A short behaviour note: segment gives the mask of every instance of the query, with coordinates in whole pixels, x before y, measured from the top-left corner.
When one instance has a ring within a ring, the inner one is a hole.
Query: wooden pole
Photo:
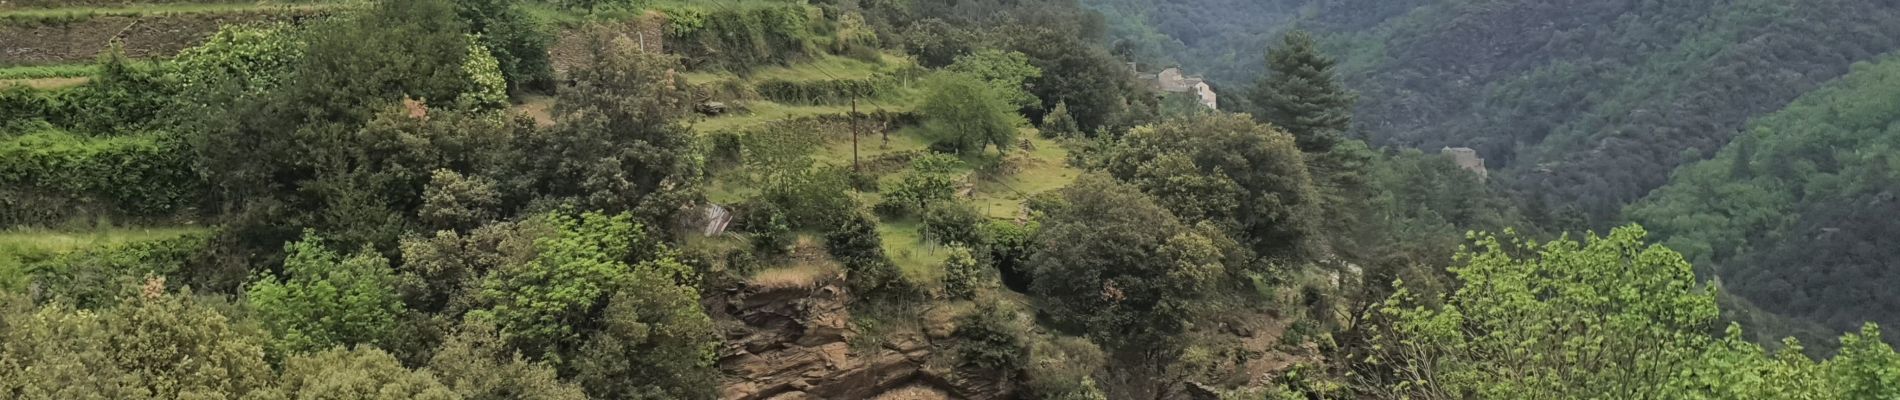
[[[853,96],[851,103],[851,124],[853,144],[853,168],[854,172],[861,172],[859,160],[859,136],[857,102],[856,96]]]

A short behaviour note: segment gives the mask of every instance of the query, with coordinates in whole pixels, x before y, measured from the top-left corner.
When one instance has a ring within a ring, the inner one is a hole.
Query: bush
[[[962,340],[958,349],[958,355],[961,366],[980,371],[992,371],[1004,377],[1013,375],[1024,369],[1027,364],[1029,350],[1022,325],[1015,311],[1007,309],[997,302],[989,301],[980,305],[974,313],[962,319],[957,325],[955,336]]]
[[[56,131],[46,131],[0,141],[0,225],[51,223],[102,206],[108,214],[141,217],[157,217],[173,215],[195,204],[203,194],[203,185],[191,167],[191,160],[182,152],[183,145],[167,137],[149,136],[90,139]]]
[[[875,208],[879,214],[894,218],[902,218],[916,215],[935,203],[954,199],[958,185],[951,173],[961,166],[961,161],[954,157],[940,154],[925,154],[911,160],[909,169],[896,183],[885,190],[882,201]]]
[[[203,235],[191,235],[183,237],[119,244],[64,254],[51,259],[27,265],[38,302],[58,301],[83,309],[98,309],[117,304],[121,299],[133,297],[139,285],[149,277],[176,276],[188,268],[190,262],[206,247],[208,237]],[[180,281],[173,284],[183,285],[189,282]]]
[[[668,17],[667,42],[669,49],[684,55],[689,69],[721,68],[734,71],[744,71],[758,66],[782,65],[817,52],[813,42],[815,26],[823,23],[822,16],[813,18],[815,9],[801,3],[707,8],[692,6],[666,6],[661,9]]]
[[[866,98],[875,97],[887,92],[895,86],[894,79],[880,76],[861,79],[845,79],[806,81],[768,80],[757,84],[757,91],[760,96],[776,102],[794,104],[825,104],[845,102],[855,98]]]
[[[1034,250],[1033,236],[1040,227],[1039,223],[1033,222],[1023,225],[1018,225],[1011,221],[991,221],[983,226],[980,234],[985,240],[986,257],[999,273],[1002,282],[1007,286],[1018,291],[1027,292],[1033,274],[1027,262]]]
[[[796,229],[828,230],[840,223],[845,216],[841,211],[855,210],[859,207],[855,199],[850,196],[851,185],[846,171],[834,168],[823,168],[779,175],[764,188],[763,198],[780,207],[789,226]]]
[[[899,271],[884,253],[876,222],[870,216],[860,212],[856,212],[847,216],[836,229],[827,233],[825,239],[828,253],[846,267],[849,279],[853,289],[862,292],[875,292],[896,287],[901,283]]]
[[[942,267],[945,273],[944,282],[945,295],[953,299],[973,299],[977,293],[988,287],[994,278],[990,272],[989,266],[972,255],[972,251],[965,247],[953,247],[950,252]]]
[[[931,207],[923,216],[923,233],[925,238],[939,243],[975,246],[983,245],[984,241],[978,227],[984,223],[985,217],[981,216],[974,208],[964,204],[953,202],[943,202]]]

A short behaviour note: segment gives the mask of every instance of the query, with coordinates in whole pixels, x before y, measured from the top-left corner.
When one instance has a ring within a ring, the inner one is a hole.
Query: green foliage
[[[209,267],[191,264],[196,255],[207,245],[208,237],[204,235],[187,235],[176,238],[131,242],[86,249],[60,255],[51,259],[33,263],[27,266],[35,292],[42,302],[56,301],[82,309],[100,309],[120,303],[120,299],[131,297],[148,277],[185,278],[183,282],[173,282],[184,285],[208,280],[198,275]]]
[[[816,53],[817,47],[813,44],[816,28],[825,22],[816,9],[801,3],[762,2],[743,6],[725,6],[707,7],[676,5],[661,6],[660,10],[669,16],[669,28],[666,33],[668,48],[684,55],[688,67],[694,69],[722,69],[737,71],[768,65],[783,65]]]
[[[421,207],[417,210],[419,222],[435,230],[468,230],[495,219],[502,199],[497,187],[498,183],[480,176],[469,177],[448,169],[437,169],[431,175],[430,183],[423,190]]]
[[[870,215],[860,212],[853,212],[835,230],[825,233],[826,252],[845,266],[848,278],[852,288],[860,293],[871,293],[896,289],[902,282],[900,271],[884,252],[881,237],[877,230],[877,221]]]
[[[964,247],[952,247],[942,266],[944,273],[944,289],[946,296],[955,299],[973,299],[979,292],[989,288],[996,279],[990,267],[973,256],[970,248]]]
[[[979,246],[985,243],[980,230],[986,220],[974,207],[960,202],[944,201],[931,205],[922,215],[922,232],[926,239],[944,244],[970,246]]]
[[[1080,137],[1082,133],[1074,118],[1070,113],[1065,102],[1058,102],[1051,112],[1044,116],[1043,124],[1040,128],[1042,136],[1050,138]]]
[[[957,58],[974,51],[979,44],[978,34],[968,29],[959,28],[941,19],[925,19],[911,24],[902,34],[904,48],[907,53],[916,55],[921,66],[932,68],[941,68],[952,64]]]
[[[452,400],[460,397],[426,370],[408,370],[396,358],[381,350],[373,348],[350,349],[336,348],[308,355],[292,357],[284,361],[277,388],[271,393],[259,397],[267,399],[300,400],[349,399],[380,400]]]
[[[541,363],[530,362],[508,347],[494,326],[477,320],[464,324],[437,349],[428,364],[429,368],[439,374],[440,380],[463,399],[470,400],[583,400],[587,398],[579,386],[559,380],[553,368]]]
[[[177,102],[176,96],[180,87],[177,78],[156,62],[130,60],[125,55],[116,40],[98,59],[99,69],[86,84],[59,93],[58,108],[44,117],[53,124],[76,131],[103,135],[135,131],[156,126],[176,116],[168,113]]]
[[[1056,104],[1066,103],[1081,132],[1116,132],[1129,126],[1126,114],[1128,100],[1137,89],[1132,86],[1134,79],[1126,66],[1102,49],[1088,44],[1080,34],[1051,28],[1038,29],[1032,25],[1026,26],[1018,25],[998,34],[1005,38],[1003,47],[1027,55],[1030,63],[1042,72],[1042,76],[1026,80],[1030,93],[1042,101],[1042,109],[1053,109]]]
[[[1029,362],[1026,369],[1026,387],[1031,393],[1043,399],[1080,400],[1107,400],[1106,396],[1090,376],[1106,364],[1106,358],[1101,349],[1086,339],[1071,337],[1056,337],[1049,340],[1036,340],[1029,349]]]
[[[1010,105],[985,82],[969,75],[954,73],[940,73],[926,80],[923,85],[928,95],[919,109],[926,117],[923,128],[924,134],[941,145],[959,152],[970,151],[980,153],[989,146],[994,146],[1003,154],[1014,145],[1017,124],[1020,118],[1015,115]]]
[[[763,199],[778,206],[790,228],[828,230],[837,225],[848,215],[840,212],[859,209],[857,202],[849,193],[850,185],[847,171],[841,168],[818,168],[781,174],[769,182],[762,193]]]
[[[1101,164],[1103,170],[1151,195],[1184,221],[1210,223],[1263,257],[1298,258],[1311,253],[1318,215],[1317,195],[1305,167],[1304,158],[1289,135],[1273,127],[1256,123],[1243,116],[1230,114],[1188,117],[1136,128],[1123,137],[1121,146],[1108,152]]]
[[[1391,320],[1390,330],[1379,333],[1384,352],[1370,361],[1368,365],[1394,365],[1399,371],[1383,388],[1392,394],[1429,398],[1476,396],[1480,398],[1564,397],[1574,395],[1626,398],[1661,393],[1683,366],[1693,362],[1712,339],[1707,335],[1718,314],[1713,295],[1697,283],[1688,263],[1672,250],[1643,243],[1647,232],[1632,225],[1582,243],[1561,239],[1541,245],[1487,235],[1477,236],[1476,249],[1458,253],[1459,265],[1451,270],[1465,284],[1436,307],[1421,306],[1426,300],[1402,289],[1377,311]]]
[[[99,138],[85,138],[53,129],[0,140],[0,210],[0,225],[54,223],[90,212],[105,216],[164,217],[196,205],[205,190],[190,166],[190,159],[180,152],[178,141],[163,135]]]
[[[909,166],[894,184],[882,185],[882,200],[875,207],[880,214],[895,218],[902,218],[919,215],[933,204],[954,200],[959,186],[958,177],[952,173],[964,165],[961,160],[953,156],[931,153],[925,153],[912,158]]]
[[[307,231],[301,241],[285,245],[284,278],[262,274],[248,285],[244,296],[251,309],[276,338],[272,349],[284,355],[318,351],[337,346],[386,343],[393,338],[399,316],[406,312],[403,302],[391,289],[397,281],[387,259],[367,248],[347,258],[324,247],[322,238]]]
[[[560,94],[553,114],[559,123],[552,135],[540,136],[527,146],[528,153],[550,155],[529,160],[529,171],[539,178],[538,188],[545,196],[568,199],[590,209],[615,212],[639,209],[646,216],[676,210],[691,190],[694,177],[699,176],[692,131],[680,122],[688,113],[690,91],[671,70],[677,65],[673,58],[644,52],[624,37],[609,40],[606,32],[595,32],[592,43],[597,55],[569,73],[576,84]]]
[[[957,57],[954,63],[946,67],[949,71],[971,75],[989,84],[993,94],[1018,109],[1032,109],[1041,107],[1041,101],[1026,91],[1025,82],[1033,78],[1041,78],[1042,71],[1029,63],[1027,56],[1018,52],[986,49]]]
[[[1335,62],[1320,53],[1312,37],[1304,31],[1295,31],[1285,35],[1283,44],[1266,52],[1268,75],[1260,80],[1250,96],[1255,106],[1260,108],[1259,120],[1283,129],[1293,135],[1300,150],[1309,153],[1326,153],[1341,141],[1341,136],[1350,126],[1355,97],[1336,81],[1332,69]]]
[[[535,257],[526,263],[499,266],[482,278],[481,297],[489,307],[480,317],[492,319],[517,347],[541,357],[557,357],[583,339],[579,330],[595,317],[600,305],[618,288],[625,284],[632,267],[629,262],[644,261],[658,251],[639,226],[626,213],[613,216],[591,213],[573,216],[556,213],[543,217],[553,230],[552,235],[534,239]]]
[[[455,100],[459,108],[474,110],[495,110],[507,107],[508,82],[500,69],[499,61],[490,53],[488,49],[477,41],[471,40],[467,55],[462,66],[462,71],[472,86]]]
[[[1882,306],[1896,300],[1885,288],[1893,282],[1884,274],[1896,254],[1887,246],[1875,244],[1896,233],[1890,217],[1900,212],[1891,200],[1900,173],[1891,149],[1900,148],[1900,132],[1892,124],[1900,118],[1892,106],[1892,94],[1899,93],[1900,61],[1888,57],[1879,63],[1857,65],[1850,74],[1789,104],[1785,109],[1758,119],[1754,125],[1710,160],[1690,164],[1677,171],[1669,183],[1626,210],[1630,218],[1653,228],[1663,241],[1706,269],[1699,272],[1720,276],[1725,287],[1769,311],[1822,324],[1831,330],[1849,330],[1867,320],[1889,325],[1900,324],[1900,316]],[[1805,341],[1826,347],[1826,337],[1801,337]]]
[[[264,359],[264,337],[225,317],[188,293],[166,294],[160,281],[152,281],[140,296],[124,298],[117,307],[98,312],[75,310],[62,305],[45,305],[35,309],[31,303],[11,294],[0,294],[0,350],[0,391],[13,398],[39,400],[86,398],[247,398],[273,386],[271,367]]]
[[[413,98],[438,107],[450,106],[467,93],[478,93],[489,88],[475,81],[467,71],[471,46],[468,27],[457,16],[455,8],[448,0],[377,1],[365,11],[315,28],[310,34],[308,47],[287,87],[276,96],[285,109],[310,120],[345,121],[365,121],[375,106],[390,104],[404,98]],[[298,118],[286,118],[293,123],[302,123]]]
[[[1218,250],[1209,239],[1190,230],[1147,195],[1135,188],[1100,175],[1085,175],[1060,192],[1068,205],[1048,213],[1039,237],[1038,251],[1031,259],[1036,269],[1031,293],[1044,302],[1049,316],[1064,324],[1077,327],[1113,351],[1164,351],[1179,343],[1176,336],[1186,329],[1187,317],[1197,301],[1207,294],[1215,279],[1226,272]]]
[[[489,223],[466,233],[446,230],[404,237],[397,247],[401,257],[399,292],[403,294],[407,304],[419,311],[456,317],[479,305],[483,280],[490,272],[505,266],[526,264],[536,257],[536,240],[554,235],[553,228],[547,224],[547,218],[530,218],[519,222],[506,221]]]
[[[551,91],[554,87],[553,72],[547,49],[553,38],[544,23],[525,11],[520,2],[508,0],[458,0],[456,4],[457,12],[472,34],[477,35],[477,41],[492,54],[497,63],[497,68],[507,84],[507,93],[518,94],[529,91]]]
[[[719,375],[713,364],[721,336],[700,306],[698,292],[691,286],[680,284],[672,274],[689,269],[667,258],[652,265],[638,266],[607,302],[599,317],[600,328],[590,336],[575,356],[572,366],[576,381],[594,398],[656,399],[715,399]]]
[[[892,91],[897,83],[895,79],[883,75],[859,79],[845,79],[806,81],[796,81],[777,79],[767,80],[756,84],[758,94],[766,99],[781,103],[792,104],[837,104],[859,98],[874,98]]]
[[[1025,367],[1029,360],[1029,346],[1024,337],[1026,333],[1016,311],[994,301],[982,302],[974,312],[958,321],[954,335],[961,340],[958,350],[958,360],[963,366],[1004,377],[1013,376]]]
[[[223,90],[233,90],[239,93],[254,95],[266,92],[283,85],[294,68],[302,62],[307,42],[299,29],[284,25],[253,25],[233,24],[222,27],[202,44],[181,51],[170,61],[170,67],[177,72],[182,91],[191,95],[208,96]]]

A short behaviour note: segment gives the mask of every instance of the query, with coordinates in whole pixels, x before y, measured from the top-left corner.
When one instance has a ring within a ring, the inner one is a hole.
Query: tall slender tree
[[[1250,98],[1259,108],[1256,118],[1279,127],[1293,134],[1300,149],[1308,153],[1323,153],[1329,151],[1342,140],[1342,133],[1350,127],[1352,109],[1356,96],[1340,86],[1332,70],[1336,62],[1320,53],[1311,35],[1297,30],[1287,34],[1281,46],[1268,50],[1266,59],[1268,74],[1259,81]]]

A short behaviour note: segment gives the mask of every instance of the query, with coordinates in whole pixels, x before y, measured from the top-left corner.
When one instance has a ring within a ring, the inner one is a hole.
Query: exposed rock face
[[[815,286],[785,288],[743,287],[732,290],[713,315],[720,322],[725,341],[719,352],[719,367],[728,375],[720,388],[722,399],[739,400],[895,399],[1002,399],[1010,394],[1005,385],[977,379],[958,378],[955,374],[926,367],[933,352],[930,341],[921,332],[903,331],[885,334],[878,346],[851,346],[850,341],[856,338],[847,307],[849,296],[840,279],[834,276]]]

